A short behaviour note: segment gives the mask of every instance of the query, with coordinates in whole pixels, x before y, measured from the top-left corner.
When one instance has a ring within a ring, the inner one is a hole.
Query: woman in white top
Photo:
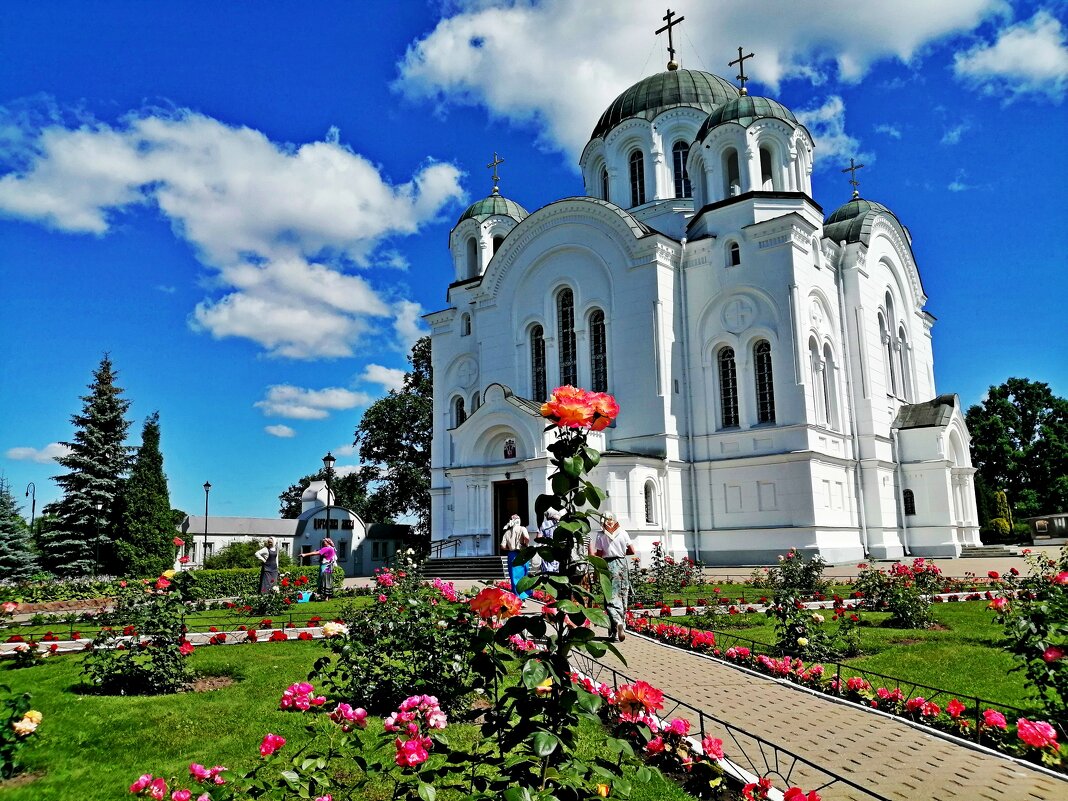
[[[513,593],[517,591],[518,582],[528,573],[527,563],[515,564],[519,551],[530,543],[530,536],[528,531],[522,523],[518,514],[513,514],[505,526],[503,535],[500,543],[501,550],[507,554],[508,571]],[[528,597],[530,593],[522,593],[519,597],[524,598]]]
[[[596,538],[594,545],[594,554],[606,560],[612,582],[612,596],[607,600],[606,609],[610,622],[608,639],[622,642],[625,638],[625,615],[629,598],[629,578],[627,557],[634,554],[634,548],[627,532],[622,528],[612,512],[606,512],[602,518],[602,529]]]

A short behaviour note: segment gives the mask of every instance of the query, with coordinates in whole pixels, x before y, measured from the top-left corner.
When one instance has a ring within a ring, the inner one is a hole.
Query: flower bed
[[[836,672],[819,663],[805,663],[802,659],[791,656],[775,657],[754,652],[750,647],[739,646],[720,649],[713,632],[630,614],[627,622],[633,632],[672,645],[745,667],[767,675],[911,720],[959,737],[978,741],[983,745],[1060,770],[1065,770],[1063,749],[1058,741],[1058,732],[1050,723],[1019,717],[1014,725],[997,709],[970,710],[955,697],[942,709],[938,704],[919,696],[911,697],[899,688],[876,687],[860,676],[840,680]]]

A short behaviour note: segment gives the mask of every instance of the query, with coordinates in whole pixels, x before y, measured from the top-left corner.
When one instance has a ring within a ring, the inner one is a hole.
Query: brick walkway
[[[945,801],[979,799],[986,801],[1043,801],[1068,798],[1068,783],[1002,758],[965,747],[931,735],[904,722],[835,702],[769,679],[754,676],[728,665],[633,635],[618,647],[629,663],[625,667],[609,653],[600,661],[635,679],[643,679],[680,700],[791,751],[889,799]],[[728,758],[745,765],[738,752],[744,750],[764,773],[771,754],[761,755],[754,741],[733,746],[729,735],[706,722],[706,731],[724,740]],[[810,791],[827,780],[800,763],[791,774],[791,783]],[[871,798],[842,784],[821,790],[824,801]],[[669,704],[664,713],[694,719],[682,709],[672,712]],[[783,774],[791,768],[780,765]]]

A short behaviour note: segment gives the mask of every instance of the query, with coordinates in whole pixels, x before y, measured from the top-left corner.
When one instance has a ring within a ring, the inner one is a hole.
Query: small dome
[[[739,92],[735,86],[721,77],[700,71],[679,69],[662,72],[645,78],[621,93],[602,114],[595,127],[590,139],[602,138],[624,120],[639,117],[650,121],[664,111],[676,107],[691,107],[711,112],[721,105],[738,96]]]
[[[456,226],[468,219],[474,219],[480,223],[491,216],[507,216],[519,222],[528,217],[528,212],[517,203],[500,195],[496,190],[491,195],[477,201],[469,206],[457,221]]]
[[[768,98],[753,96],[740,96],[712,111],[698,132],[696,140],[701,141],[716,126],[730,122],[735,122],[747,128],[755,120],[761,118],[776,118],[794,125],[799,124],[794,114],[779,102]]]
[[[855,198],[836,209],[824,222],[824,236],[836,243],[844,241],[848,243],[861,242],[868,244],[870,237],[870,230],[876,216],[880,214],[889,216],[897,226],[901,226],[900,221],[887,207],[879,203],[859,198]]]

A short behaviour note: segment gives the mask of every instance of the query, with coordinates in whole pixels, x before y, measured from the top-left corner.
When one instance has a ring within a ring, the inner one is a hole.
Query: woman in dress
[[[602,519],[602,529],[596,538],[594,545],[594,555],[606,559],[612,583],[612,594],[606,603],[606,611],[610,620],[609,639],[622,642],[625,638],[625,616],[629,598],[629,578],[627,556],[635,554],[633,545],[626,530],[622,528],[612,512],[606,512]]]
[[[273,536],[266,539],[265,546],[255,553],[256,558],[261,561],[260,584],[259,593],[264,594],[277,590],[279,578],[278,553]]]
[[[517,586],[520,581],[527,573],[527,564],[516,564],[516,560],[520,550],[528,545],[530,541],[529,531],[522,524],[519,515],[513,514],[504,528],[504,534],[500,543],[501,549],[507,556],[508,571],[513,593],[518,593]],[[524,593],[519,596],[523,598],[528,597],[529,593]]]
[[[331,538],[327,537],[322,540],[322,546],[318,551],[302,552],[300,557],[308,557],[318,555],[320,559],[320,568],[316,594],[318,599],[327,599],[332,596],[333,588],[333,568],[336,558],[336,552],[334,544]]]

